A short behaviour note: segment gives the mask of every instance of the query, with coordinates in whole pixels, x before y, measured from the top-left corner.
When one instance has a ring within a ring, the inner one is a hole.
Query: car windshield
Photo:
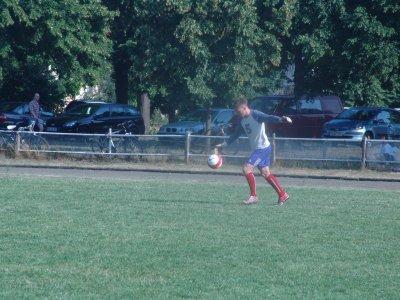
[[[280,102],[278,99],[271,99],[257,98],[252,101],[249,103],[250,108],[261,111],[268,114],[272,114],[276,112],[278,108],[278,106]]]
[[[374,110],[362,109],[348,109],[337,116],[337,119],[344,119],[362,121],[366,121],[370,120],[374,118],[376,114],[376,111]]]
[[[100,106],[100,104],[83,104],[72,108],[72,109],[67,112],[67,114],[81,115],[88,116],[92,115],[93,114],[97,111]]]
[[[0,103],[0,112],[10,112],[16,108],[20,105],[22,104],[20,103]]]
[[[187,114],[184,115],[179,118],[179,121],[196,122],[205,122],[206,120],[207,115],[206,110],[198,110],[191,113]],[[213,121],[217,114],[217,111],[212,111],[211,117]]]

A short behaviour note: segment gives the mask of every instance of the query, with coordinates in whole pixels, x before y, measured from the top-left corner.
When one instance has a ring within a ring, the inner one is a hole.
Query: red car
[[[293,121],[292,125],[285,124],[269,125],[267,129],[270,134],[274,133],[280,137],[316,138],[321,137],[324,124],[334,118],[343,111],[343,105],[340,97],[328,95],[330,96],[305,97],[298,98],[290,96],[264,96],[255,98],[250,101],[250,108],[269,114],[280,116],[284,115],[290,117]]]

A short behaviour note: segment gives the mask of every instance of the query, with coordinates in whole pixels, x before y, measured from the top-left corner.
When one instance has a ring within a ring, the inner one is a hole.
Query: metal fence
[[[370,168],[387,169],[394,171],[400,171],[400,140],[370,140],[366,143],[367,145],[366,158],[365,158],[367,166]]]
[[[0,131],[0,149],[14,156],[29,155],[49,155],[88,156],[118,158],[147,161],[152,160],[165,160],[182,161],[188,163],[199,161],[204,161],[205,157],[212,153],[215,145],[221,143],[228,138],[224,136],[214,136],[192,135],[188,133],[184,135],[121,135],[109,133],[105,134],[89,134],[36,132],[22,131],[18,132],[10,131]],[[271,137],[271,143],[273,147],[273,160],[277,163],[306,166],[316,166],[354,168],[366,167],[391,169],[400,167],[400,141],[373,140],[355,141],[344,139],[307,139],[281,138]],[[243,137],[224,150],[225,163],[234,163],[241,162],[248,157],[250,151],[247,139]]]

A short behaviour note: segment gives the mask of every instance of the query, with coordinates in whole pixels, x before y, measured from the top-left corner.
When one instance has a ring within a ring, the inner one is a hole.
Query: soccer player
[[[265,123],[293,123],[290,118],[285,116],[279,117],[265,114],[256,110],[251,110],[248,105],[247,99],[241,98],[235,102],[235,110],[240,122],[236,128],[235,132],[230,137],[227,142],[217,145],[215,151],[218,155],[220,149],[228,146],[240,137],[243,132],[248,136],[252,153],[250,157],[243,167],[243,172],[246,178],[250,188],[250,197],[242,203],[247,205],[254,204],[258,202],[256,191],[256,183],[254,173],[254,168],[257,167],[267,182],[274,188],[278,195],[278,205],[283,205],[287,199],[288,201],[289,196],[280,184],[276,177],[271,173],[269,168],[270,164],[271,146],[265,131]]]

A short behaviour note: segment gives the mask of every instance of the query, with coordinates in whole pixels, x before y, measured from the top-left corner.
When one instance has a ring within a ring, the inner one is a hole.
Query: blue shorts
[[[263,149],[256,149],[251,155],[247,163],[251,165],[260,169],[271,166],[270,165],[270,161],[272,150],[271,146],[268,147]]]

